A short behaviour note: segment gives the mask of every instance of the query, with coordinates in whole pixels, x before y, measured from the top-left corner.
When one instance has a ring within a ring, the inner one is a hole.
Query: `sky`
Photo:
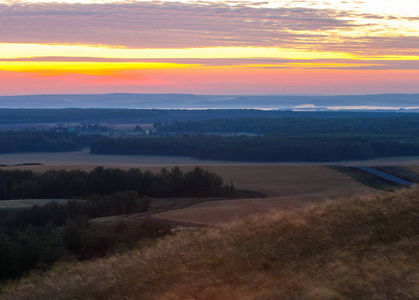
[[[361,0],[357,1],[327,0],[323,1],[305,0],[218,1],[214,0],[191,1],[105,0],[27,0],[0,0],[0,95],[122,93],[183,93],[225,95],[290,95],[342,95],[394,93],[419,93],[419,0]]]

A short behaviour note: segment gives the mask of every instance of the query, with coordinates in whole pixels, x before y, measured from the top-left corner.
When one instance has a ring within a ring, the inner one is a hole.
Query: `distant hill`
[[[261,96],[247,96],[245,95],[229,96],[181,94],[139,94],[116,93],[112,94],[95,94],[41,95],[9,96],[0,96],[0,108],[132,108],[170,108],[174,109],[231,108],[269,108],[290,109],[298,107],[308,110],[313,109],[323,109],[327,107],[358,106],[383,107],[419,107],[419,94],[396,94],[362,95],[322,96],[297,96],[283,95]]]
[[[0,108],[0,129],[7,129],[1,125],[10,124],[29,124],[25,127],[33,127],[31,124],[48,123],[87,123],[94,124],[98,123],[117,124],[121,123],[128,124],[150,123],[161,122],[166,123],[192,121],[218,119],[253,118],[346,118],[369,117],[380,117],[409,116],[416,115],[418,111],[408,111],[404,110],[390,111],[304,111],[278,110],[235,109],[201,109],[197,110],[185,109],[127,109],[97,108],[93,109],[85,108],[54,108],[46,109],[32,108],[20,109]]]

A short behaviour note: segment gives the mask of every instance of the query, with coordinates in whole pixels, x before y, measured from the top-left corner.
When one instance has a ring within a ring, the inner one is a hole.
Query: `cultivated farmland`
[[[357,194],[375,193],[378,192],[361,184],[349,177],[335,170],[319,165],[292,165],[271,164],[267,165],[257,164],[247,164],[223,165],[210,162],[213,164],[201,164],[206,169],[223,177],[225,183],[233,183],[236,189],[255,191],[264,194],[267,198],[214,200],[203,203],[198,203],[179,210],[169,211],[154,215],[155,218],[182,222],[212,225],[217,225],[225,223],[251,215],[281,210],[287,210],[306,206],[342,196],[349,196]],[[162,157],[158,166],[145,163],[141,167],[141,161],[131,165],[126,161],[120,161],[118,156],[97,156],[104,159],[105,166],[114,167],[119,163],[118,167],[122,169],[128,169],[132,167],[139,167],[144,171],[149,170],[156,173],[163,167],[172,168],[173,164],[164,165],[165,159],[173,158]],[[73,165],[65,163],[71,161],[66,161],[62,164],[44,165],[34,165],[2,167],[2,169],[29,169],[37,172],[41,172],[51,169],[75,169],[92,170],[96,165],[88,164],[77,164]],[[190,171],[195,165],[186,164],[181,166],[182,171]],[[58,163],[59,157],[50,156],[49,161]],[[78,157],[90,157],[90,155],[81,155]],[[147,159],[144,157],[137,157],[137,159]],[[77,154],[71,158],[76,159]],[[43,154],[45,158],[48,154]]]

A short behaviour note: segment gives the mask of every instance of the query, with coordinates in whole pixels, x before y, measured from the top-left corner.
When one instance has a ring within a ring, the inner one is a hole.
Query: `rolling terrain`
[[[233,183],[236,189],[254,191],[267,196],[266,198],[240,199],[214,201],[218,199],[192,205],[183,209],[165,212],[155,215],[155,218],[173,221],[211,225],[217,225],[245,217],[254,214],[270,212],[276,210],[293,209],[325,201],[336,197],[370,193],[376,193],[377,191],[361,184],[349,177],[335,170],[319,165],[281,165],[243,164],[219,165],[207,160],[203,165],[205,169],[218,174],[224,179],[225,183]],[[147,157],[141,157],[81,155],[77,151],[67,156],[68,162],[64,159],[61,165],[32,165],[1,167],[2,170],[15,169],[25,169],[40,172],[52,169],[77,169],[90,170],[94,169],[96,165],[80,165],[85,162],[94,163],[97,156],[105,166],[112,167],[117,166],[122,169],[128,169],[134,167],[139,167],[144,171],[149,170],[157,174],[163,166],[171,169],[172,165],[163,165],[165,160],[159,157],[153,157],[147,162]],[[44,157],[46,162],[59,162],[61,155],[33,154],[33,159]],[[191,171],[195,166],[186,164],[181,166],[182,171]],[[132,163],[128,160],[142,159],[145,163]],[[13,154],[1,156],[19,157]],[[70,163],[72,157],[74,164]],[[156,165],[148,165],[152,162]],[[10,163],[13,160],[6,160]]]
[[[73,94],[6,96],[0,96],[0,106],[6,108],[75,108],[128,108],[132,109],[145,108],[221,108],[225,109],[240,108],[293,108],[302,105],[310,105],[322,108],[333,106],[393,106],[395,102],[400,107],[413,107],[417,106],[418,94],[384,94],[370,95],[314,96],[274,95],[265,96],[239,95],[204,95],[182,94],[144,94],[114,93],[112,94]]]
[[[245,220],[222,229],[216,228],[203,228],[193,232],[183,232],[161,239],[158,243],[143,250],[135,250],[106,258],[88,262],[58,264],[52,270],[41,276],[34,274],[20,281],[3,286],[0,300],[26,299],[204,299],[417,299],[419,295],[417,283],[419,279],[418,224],[419,191],[415,189],[386,195],[348,198],[344,201],[337,201],[299,210],[283,212]]]
[[[415,299],[419,293],[414,283],[419,279],[417,260],[417,207],[418,192],[415,188],[390,194],[373,189],[334,169],[320,164],[259,164],[200,161],[167,157],[112,156],[92,155],[85,151],[66,153],[31,153],[23,159],[44,164],[12,166],[22,163],[22,154],[6,154],[0,156],[5,164],[0,170],[25,169],[40,172],[52,169],[93,170],[97,164],[124,169],[136,167],[156,173],[163,167],[170,169],[177,163],[184,162],[180,167],[183,172],[191,170],[198,164],[207,170],[223,177],[225,183],[233,183],[240,195],[255,197],[234,199],[161,199],[172,203],[149,213],[99,218],[92,223],[99,227],[108,226],[124,221],[134,226],[150,218],[176,225],[171,236],[152,242],[143,241],[140,248],[89,261],[56,263],[51,270],[44,272],[35,271],[23,279],[0,285],[0,299],[131,299],[183,299],[187,297],[194,299],[361,299],[382,298]],[[30,200],[16,200],[7,206],[33,205]],[[399,173],[405,169],[385,167]],[[195,230],[185,230],[190,224]],[[394,160],[395,166],[401,162]],[[353,166],[360,162],[351,162]]]

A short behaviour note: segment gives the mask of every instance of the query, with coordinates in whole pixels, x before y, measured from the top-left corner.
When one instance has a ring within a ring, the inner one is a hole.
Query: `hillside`
[[[261,216],[223,228],[208,228],[193,232],[178,233],[165,239],[141,252],[135,251],[103,259],[85,263],[57,265],[53,270],[41,276],[32,275],[18,283],[10,284],[3,289],[0,299],[311,299],[419,299],[419,291],[419,189],[401,191],[363,198],[346,198],[302,210],[289,211],[269,216]]]

